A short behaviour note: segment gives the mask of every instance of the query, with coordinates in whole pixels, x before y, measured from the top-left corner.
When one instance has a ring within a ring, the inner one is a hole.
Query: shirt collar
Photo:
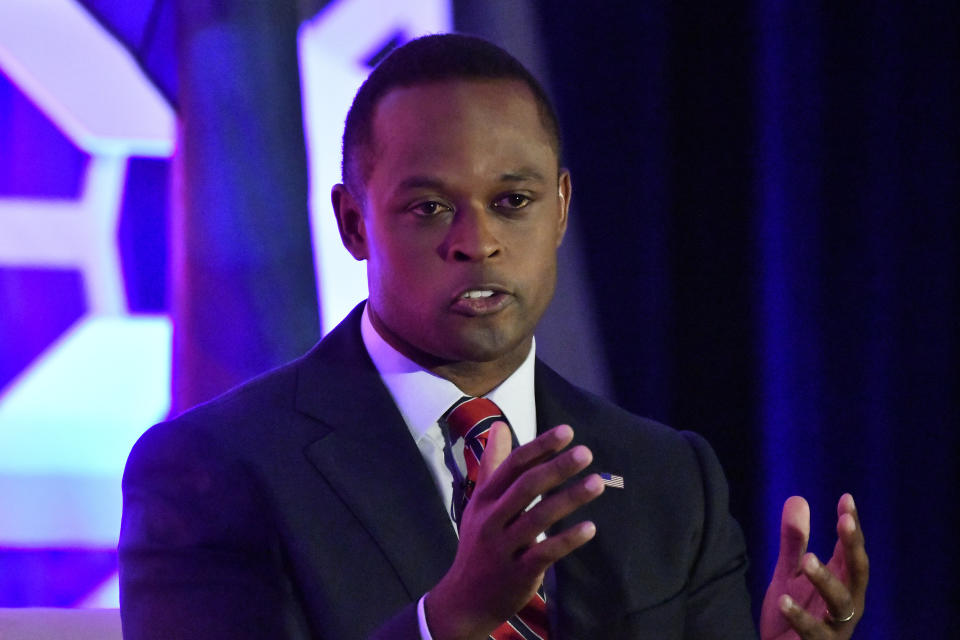
[[[364,344],[379,374],[390,393],[415,441],[425,437],[442,437],[437,426],[438,418],[455,402],[465,394],[455,384],[424,369],[389,345],[372,325],[366,304],[361,319],[361,331]],[[535,341],[526,358],[519,368],[486,396],[498,405],[510,423],[521,445],[536,438],[536,413],[534,395]]]

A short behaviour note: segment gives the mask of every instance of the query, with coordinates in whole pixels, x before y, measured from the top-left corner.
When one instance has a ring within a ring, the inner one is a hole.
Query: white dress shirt
[[[361,324],[362,339],[374,365],[393,399],[433,478],[447,508],[452,528],[456,531],[452,508],[454,477],[444,460],[445,439],[438,420],[464,394],[455,384],[424,369],[389,345],[373,326],[365,304]],[[485,396],[494,402],[507,418],[520,446],[536,438],[536,410],[534,392],[535,343],[533,343],[527,357],[517,370]],[[418,603],[418,614],[421,637],[425,640],[431,640],[424,613],[424,595]],[[461,445],[451,448],[462,474],[466,474]]]
[[[424,369],[396,350],[383,339],[373,326],[366,305],[362,314],[361,330],[364,344],[380,376],[391,395],[429,469],[450,516],[452,527],[456,528],[450,508],[453,498],[453,474],[444,462],[444,436],[439,425],[439,419],[457,400],[466,395],[455,384]],[[496,403],[508,420],[520,445],[532,441],[536,436],[536,411],[534,393],[535,343],[521,366],[502,383],[485,396]],[[460,469],[465,473],[461,446],[453,447]]]

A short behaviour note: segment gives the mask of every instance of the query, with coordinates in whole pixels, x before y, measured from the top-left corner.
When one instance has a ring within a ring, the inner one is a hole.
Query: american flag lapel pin
[[[623,489],[624,487],[624,479],[622,476],[605,472],[600,472],[599,474],[604,485],[614,488]]]

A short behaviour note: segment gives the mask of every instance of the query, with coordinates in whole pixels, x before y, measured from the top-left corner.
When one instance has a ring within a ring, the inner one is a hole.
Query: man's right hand
[[[567,425],[558,426],[512,452],[510,430],[504,422],[493,425],[481,460],[477,484],[462,517],[458,550],[450,570],[429,593],[425,601],[426,618],[434,640],[466,640],[484,638],[528,602],[541,584],[548,567],[591,539],[596,533],[596,526],[587,520],[560,532],[537,542],[537,536],[559,520],[600,495],[605,488],[599,476],[594,473],[546,496],[588,466],[593,458],[590,450],[581,445],[560,453],[573,440],[573,429]],[[528,505],[541,494],[544,498],[527,511]]]

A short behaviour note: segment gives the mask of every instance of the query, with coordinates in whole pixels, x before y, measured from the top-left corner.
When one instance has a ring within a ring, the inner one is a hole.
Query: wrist
[[[498,622],[484,622],[481,615],[477,612],[471,611],[459,602],[460,598],[451,597],[439,583],[435,588],[424,596],[424,617],[432,640],[486,640],[491,632],[496,628]]]

